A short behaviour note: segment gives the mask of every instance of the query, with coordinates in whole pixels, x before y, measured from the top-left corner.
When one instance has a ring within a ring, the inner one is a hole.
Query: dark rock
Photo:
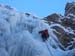
[[[25,16],[26,14],[29,18],[30,14],[29,13],[25,13]]]
[[[71,27],[74,31],[75,29],[75,18],[71,16],[66,16],[68,17],[64,17],[62,20],[62,25],[66,27]]]
[[[44,21],[45,20],[50,23],[50,22],[59,23],[61,22],[60,18],[63,17],[59,14],[53,13],[55,14],[52,14],[46,17],[45,17]]]
[[[53,31],[54,33],[57,37],[61,44],[66,48],[70,45],[67,43],[70,43],[73,39],[74,37],[75,39],[75,35],[71,34],[67,32],[63,29],[61,27],[55,26],[53,27],[51,27],[57,31]],[[75,48],[75,47],[71,47],[70,49],[71,49]],[[57,34],[57,32],[58,32],[58,33]]]
[[[75,16],[75,2],[71,2],[73,3],[67,3],[65,9],[65,16],[69,14],[74,14]]]

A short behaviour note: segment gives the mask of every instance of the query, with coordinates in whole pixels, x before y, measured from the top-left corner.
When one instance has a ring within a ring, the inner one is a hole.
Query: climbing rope
[[[54,56],[51,50],[47,41],[48,41],[48,39],[45,43],[48,49],[48,51],[49,51],[51,56]]]

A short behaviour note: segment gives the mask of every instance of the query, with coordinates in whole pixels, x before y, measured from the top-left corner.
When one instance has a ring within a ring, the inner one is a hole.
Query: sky
[[[65,10],[65,6],[67,2],[71,2],[75,1],[75,0],[0,0],[0,4],[10,5],[11,6],[15,8],[19,11],[33,14],[34,15],[36,15],[40,17],[44,17],[49,15],[53,13],[58,13],[64,15],[64,10],[65,12],[64,8]]]

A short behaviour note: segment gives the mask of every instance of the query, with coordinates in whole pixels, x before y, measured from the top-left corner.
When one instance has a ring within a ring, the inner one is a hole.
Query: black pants
[[[42,38],[44,42],[45,41],[49,38],[49,33],[48,35],[42,34]]]

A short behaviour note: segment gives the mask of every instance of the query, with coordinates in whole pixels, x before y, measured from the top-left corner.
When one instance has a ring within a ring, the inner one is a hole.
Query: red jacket
[[[46,30],[43,30],[39,32],[41,34],[42,38],[46,39],[50,36],[49,35],[47,28]]]

